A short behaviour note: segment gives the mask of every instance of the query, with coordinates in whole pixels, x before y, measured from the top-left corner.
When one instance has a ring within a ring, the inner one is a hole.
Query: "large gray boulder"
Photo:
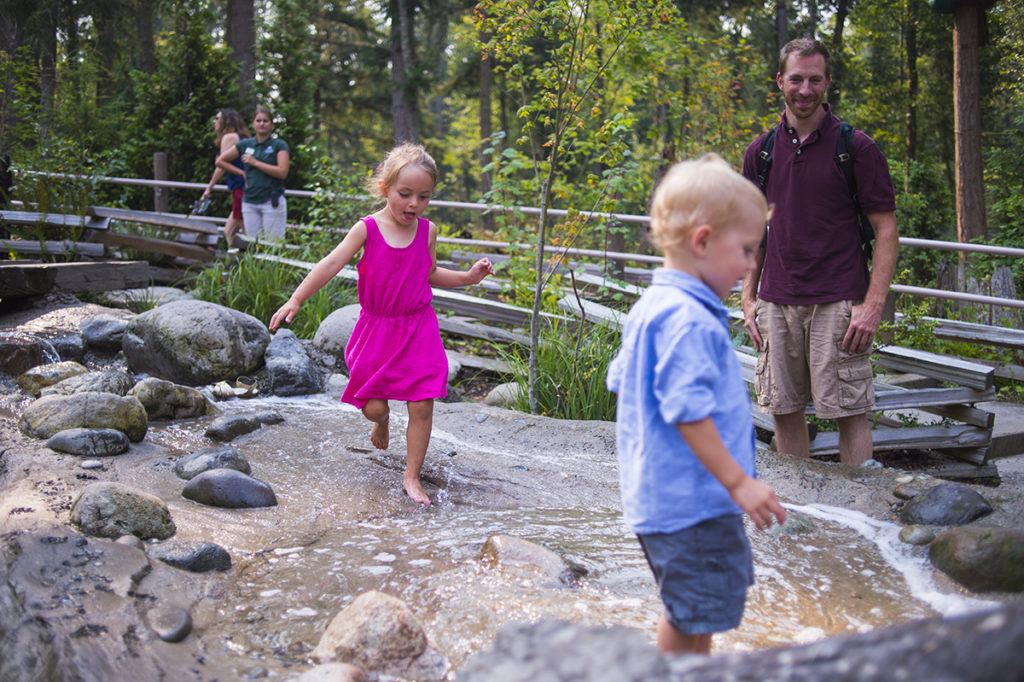
[[[313,346],[337,358],[340,362],[344,364],[344,351],[358,319],[361,308],[357,303],[338,308],[322,321],[313,339]]]
[[[133,378],[124,371],[116,370],[106,370],[79,374],[42,389],[39,395],[49,395],[53,394],[66,395],[84,392],[103,392],[123,396],[127,394],[134,382]]]
[[[233,469],[211,469],[197,475],[184,486],[181,496],[204,505],[226,508],[259,508],[277,505],[277,498],[271,486],[265,482],[254,478]]]
[[[179,385],[167,380],[150,377],[135,384],[127,393],[139,400],[145,409],[149,419],[186,419],[206,415],[210,407],[206,397],[199,391],[191,387]]]
[[[114,539],[130,534],[143,539],[155,538],[165,539],[175,534],[176,528],[166,504],[156,496],[135,490],[121,483],[109,482],[98,482],[87,486],[74,502],[71,513],[71,522],[87,534]]]
[[[265,360],[273,395],[285,396],[304,395],[321,392],[323,387],[323,377],[310,358],[302,344],[293,332],[287,329],[280,329],[273,337],[266,350]]]
[[[251,373],[261,366],[270,335],[263,323],[252,316],[210,302],[181,300],[169,303],[139,315],[130,321],[125,332],[123,347],[130,368],[136,372],[142,372],[177,383],[193,386],[205,385]]]
[[[984,497],[968,486],[956,483],[942,483],[931,488],[909,500],[900,512],[901,521],[908,524],[949,526],[966,524],[991,513],[993,509]]]
[[[352,664],[366,671],[424,682],[445,680],[448,664],[444,657],[430,644],[422,627],[410,609],[399,599],[380,592],[371,591],[361,595],[333,618],[312,654],[313,659],[322,662],[337,661]]]
[[[134,397],[129,396],[123,397],[108,393],[83,392],[70,395],[50,395],[42,397],[28,405],[23,412],[19,424],[20,430],[28,436],[41,439],[47,439],[61,431],[74,428],[87,428],[92,429],[109,428],[123,431],[133,443],[144,439],[148,427],[146,411],[141,403]]]
[[[931,563],[962,585],[976,592],[1000,591],[1005,592],[1024,592],[1024,531],[996,527],[964,526],[950,529],[938,537],[929,547]]]
[[[113,429],[94,429],[74,428],[59,432],[47,440],[46,444],[50,449],[60,452],[85,457],[111,456],[123,454],[129,450],[130,442],[127,436],[123,432]]]

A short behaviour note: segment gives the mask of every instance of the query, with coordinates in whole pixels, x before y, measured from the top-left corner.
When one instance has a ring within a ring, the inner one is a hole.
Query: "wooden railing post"
[[[153,178],[156,180],[168,180],[167,152],[155,152],[153,156]],[[154,187],[154,210],[157,212],[167,212],[169,209],[169,193],[167,189],[163,187]]]

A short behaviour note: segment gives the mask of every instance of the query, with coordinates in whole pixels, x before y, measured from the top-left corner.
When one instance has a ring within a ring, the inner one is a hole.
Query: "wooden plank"
[[[97,234],[98,241],[111,246],[120,246],[146,252],[157,253],[203,261],[210,261],[215,258],[215,254],[207,248],[171,240],[160,239],[138,235],[131,235],[113,232],[106,232]]]
[[[956,425],[952,426],[937,426],[886,428],[877,428],[872,431],[873,451],[881,451],[903,449],[927,449],[978,448],[988,444],[991,437],[991,430],[967,425]],[[839,454],[838,432],[819,433],[811,444],[811,455]]]
[[[930,317],[922,317],[922,321],[934,324],[933,334],[940,338],[994,345],[1020,350],[1024,350],[1024,330]]]
[[[178,235],[176,240],[182,243],[191,244],[208,247],[216,247],[220,237],[216,234],[203,234],[186,232]]]
[[[504,329],[468,321],[459,317],[438,316],[440,331],[472,338],[476,338],[494,342],[501,342],[529,346],[529,337]]]
[[[960,480],[966,480],[984,478],[998,478],[999,474],[996,466],[992,464],[977,465],[969,462],[949,462],[925,467],[919,471],[937,478]]]
[[[985,389],[994,386],[994,370],[981,364],[950,356],[894,346],[883,346],[876,351],[876,362],[882,366],[900,371],[920,374],[944,381],[948,381],[972,388]]]
[[[646,288],[626,282],[620,282],[598,275],[587,272],[581,268],[575,272],[576,280],[586,285],[602,288],[615,293],[621,293],[633,297],[639,297]]]
[[[977,448],[955,449],[948,449],[944,448],[936,449],[936,452],[957,458],[964,462],[968,462],[976,467],[983,466],[988,463],[989,458],[991,451],[991,445],[986,445]]]
[[[581,318],[593,323],[603,323],[620,330],[625,320],[626,314],[581,297],[578,301],[574,294],[570,292],[561,298],[557,304],[560,309]],[[582,302],[583,310],[579,309]]]
[[[511,368],[508,363],[498,358],[484,357],[468,354],[461,353],[456,351],[446,350],[446,354],[451,358],[458,361],[465,368],[483,370],[499,374],[511,374]]]
[[[6,263],[0,263],[0,298],[4,299],[43,295],[52,289],[56,280],[56,270],[38,266],[47,264],[27,264],[20,261]]]
[[[153,225],[198,233],[215,235],[219,233],[219,227],[207,221],[180,217],[158,213],[142,211],[136,211],[106,207],[90,207],[89,211],[91,215],[118,220]]]
[[[92,215],[81,216],[70,214],[43,213],[24,211],[18,211],[2,210],[0,214],[0,222],[6,222],[12,224],[32,226],[44,226],[64,228],[72,227],[99,230],[108,230],[109,219]]]
[[[92,257],[103,257],[105,252],[104,246],[99,244],[66,240],[40,242],[26,239],[0,239],[0,249],[37,255],[45,254],[50,255],[82,255]]]
[[[143,261],[96,261],[94,262],[44,263],[27,265],[15,264],[0,265],[0,295],[13,296],[35,295],[41,292],[31,290],[34,285],[40,285],[50,282],[51,286],[71,292],[102,291],[150,286],[148,264]]]

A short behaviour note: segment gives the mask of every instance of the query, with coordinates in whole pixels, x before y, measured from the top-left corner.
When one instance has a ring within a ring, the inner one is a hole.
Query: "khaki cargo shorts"
[[[801,413],[812,400],[818,417],[829,419],[865,414],[874,407],[870,351],[851,355],[840,347],[851,318],[852,301],[810,305],[781,305],[758,300],[756,311],[756,321],[764,343],[756,365],[755,388],[758,404],[773,414]]]

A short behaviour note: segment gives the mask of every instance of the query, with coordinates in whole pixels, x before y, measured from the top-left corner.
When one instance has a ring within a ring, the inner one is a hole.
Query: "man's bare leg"
[[[845,464],[860,465],[872,458],[873,452],[872,430],[871,423],[866,414],[841,418],[837,419],[839,435],[840,461]]]
[[[389,408],[386,400],[378,399],[369,399],[362,409],[364,416],[374,423],[370,436],[371,443],[378,449],[387,449],[389,444]]]
[[[681,654],[685,653],[704,654],[710,654],[712,635],[708,634],[692,635],[681,633],[662,615],[657,630],[657,647],[661,653]]]
[[[777,451],[805,458],[810,457],[810,443],[806,420],[803,412],[794,412],[794,413],[774,415],[776,446]]]
[[[420,473],[425,457],[430,438],[432,426],[433,400],[423,400],[408,402],[407,455],[407,462],[403,480],[403,487],[412,500],[421,505],[429,506],[431,502],[420,481]]]

